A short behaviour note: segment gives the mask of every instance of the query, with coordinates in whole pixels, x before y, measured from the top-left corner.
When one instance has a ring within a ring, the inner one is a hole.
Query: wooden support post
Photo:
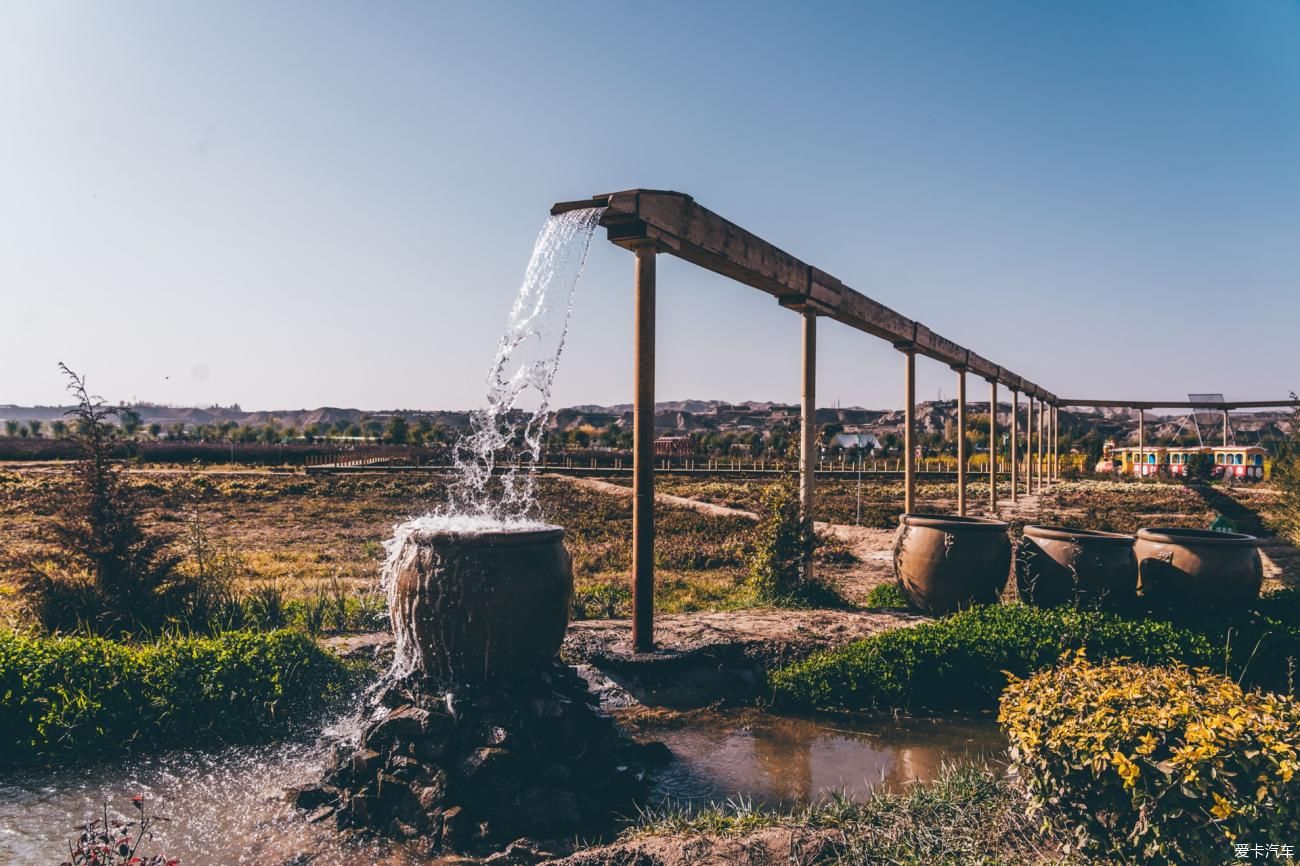
[[[1048,431],[1046,444],[1048,460],[1048,465],[1046,481],[1049,488],[1055,483],[1056,477],[1055,428],[1056,408],[1054,404],[1049,404],[1047,419]]]
[[[914,455],[915,445],[915,351],[911,343],[898,346],[905,354],[905,426],[904,435],[905,513],[914,513],[915,499],[915,459]]]
[[[655,294],[656,248],[650,244],[635,248],[634,398],[633,489],[633,648],[635,652],[649,652],[654,650],[654,457],[653,453],[655,398]]]
[[[816,402],[816,314],[811,310],[804,310],[802,314],[802,365],[800,506],[804,518],[811,522],[815,515],[815,469],[817,457]],[[805,580],[811,579],[813,575],[813,564],[810,555],[805,561]]]
[[[1025,472],[1026,494],[1030,496],[1033,492],[1033,438],[1035,398],[1030,394],[1027,404],[1026,437]]]
[[[1040,400],[1038,404],[1037,431],[1037,450],[1036,454],[1037,472],[1036,491],[1041,493],[1044,488],[1044,472],[1045,442],[1044,438],[1045,432],[1045,411],[1046,405],[1045,401]]]
[[[1011,417],[1009,459],[1011,500],[1013,504],[1017,501],[1018,493],[1018,418],[1019,396],[1017,391],[1013,389],[1011,393]]]
[[[997,408],[998,384],[996,379],[990,379],[989,456],[990,506],[990,516],[996,516],[997,510]]]
[[[1060,464],[1060,450],[1059,452],[1060,440],[1059,405],[1053,405],[1052,414],[1053,436],[1053,481],[1059,482],[1061,469]]]
[[[1229,414],[1226,408],[1223,412],[1223,446],[1226,447],[1229,445]]]
[[[1137,474],[1139,478],[1145,477],[1146,468],[1144,426],[1144,410],[1139,406],[1139,457]]]
[[[967,508],[966,500],[967,488],[967,450],[966,427],[967,410],[966,401],[966,370],[964,366],[954,367],[958,375],[958,405],[956,437],[957,453],[957,474],[958,516],[965,516]]]

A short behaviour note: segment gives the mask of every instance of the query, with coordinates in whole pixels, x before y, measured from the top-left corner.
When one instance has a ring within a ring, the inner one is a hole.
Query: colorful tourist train
[[[1178,476],[1186,475],[1188,462],[1193,454],[1211,454],[1213,461],[1213,477],[1220,478],[1226,476],[1247,480],[1262,480],[1265,476],[1265,459],[1267,452],[1263,447],[1234,445],[1220,446],[1148,446],[1141,449],[1132,446],[1120,447],[1109,441],[1104,446],[1102,459],[1094,470],[1099,473],[1109,473],[1117,471],[1121,474],[1147,477],[1163,475]]]

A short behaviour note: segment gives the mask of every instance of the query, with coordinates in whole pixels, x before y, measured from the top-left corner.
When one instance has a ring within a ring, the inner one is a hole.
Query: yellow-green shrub
[[[1300,706],[1290,698],[1262,692],[1245,692],[1231,680],[1204,670],[1175,666],[1153,667],[1123,662],[1093,665],[1080,653],[1026,680],[1014,680],[1002,696],[999,720],[1009,736],[1013,763],[1029,789],[1036,809],[1071,829],[1083,851],[1133,862],[1175,864],[1221,863],[1234,857],[1234,844],[1293,844],[1300,834]]]

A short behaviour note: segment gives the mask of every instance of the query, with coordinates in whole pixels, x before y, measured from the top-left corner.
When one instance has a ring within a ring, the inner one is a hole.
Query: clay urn
[[[901,515],[894,547],[895,574],[903,593],[916,609],[935,615],[950,613],[976,604],[997,603],[1010,573],[1011,547],[1007,524],[994,519],[915,513]]]
[[[535,670],[557,656],[567,628],[573,587],[571,559],[564,545],[564,529],[557,527],[465,532],[414,530],[399,536],[390,552],[388,583],[389,607],[397,642],[398,664],[447,685],[479,685]]]
[[[1015,566],[1018,592],[1023,602],[1042,607],[1070,604],[1088,608],[1118,610],[1130,608],[1135,600],[1138,580],[1134,536],[1072,527],[1027,525],[1017,546]]]
[[[1244,534],[1206,530],[1165,527],[1139,529],[1135,549],[1139,572],[1139,580],[1144,602],[1157,607],[1205,609],[1246,605],[1258,597],[1263,579],[1263,568],[1256,537]]]

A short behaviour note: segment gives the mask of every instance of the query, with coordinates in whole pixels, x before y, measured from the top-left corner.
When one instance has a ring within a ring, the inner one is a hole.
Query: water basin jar
[[[1020,598],[1027,603],[1042,607],[1076,603],[1081,607],[1119,610],[1130,608],[1135,600],[1138,580],[1137,560],[1134,552],[1135,538],[1130,535],[1069,527],[1029,525],[1024,528],[1016,553],[1016,579]]]
[[[997,603],[1010,573],[1011,544],[1006,523],[994,519],[923,514],[903,514],[895,540],[894,551],[895,575],[904,594],[918,610],[935,615],[946,614],[976,604]]]
[[[563,543],[564,529],[557,527],[534,529],[473,532],[415,532],[406,536],[393,556],[389,609],[398,643],[399,662],[443,684],[473,685],[495,681],[538,668],[556,657],[566,632],[573,589],[571,559]]]
[[[1153,527],[1139,529],[1135,548],[1139,569],[1140,585],[1144,601],[1158,607],[1179,608],[1206,608],[1242,606],[1258,598],[1263,578],[1263,568],[1256,537],[1244,534],[1168,527]]]

